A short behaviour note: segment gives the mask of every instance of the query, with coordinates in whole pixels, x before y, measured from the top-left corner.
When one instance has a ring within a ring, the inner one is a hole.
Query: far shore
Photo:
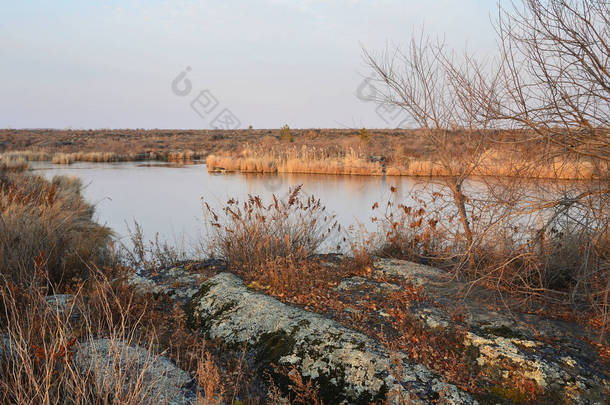
[[[212,130],[0,130],[0,155],[7,164],[22,165],[29,161],[50,161],[56,164],[70,164],[76,162],[162,161],[184,163],[206,160],[208,170],[212,172],[339,174],[350,175],[441,177],[449,175],[457,167],[471,166],[471,175],[570,180],[590,180],[608,177],[609,169],[584,158],[577,160],[565,158],[559,150],[553,151],[553,146],[533,139],[526,132],[490,131],[489,136],[490,141],[484,150],[478,150],[479,158],[475,161],[469,148],[469,133],[462,131],[451,133],[450,156],[440,155],[432,150],[419,130],[355,129],[284,129]],[[542,160],[542,155],[554,157]]]

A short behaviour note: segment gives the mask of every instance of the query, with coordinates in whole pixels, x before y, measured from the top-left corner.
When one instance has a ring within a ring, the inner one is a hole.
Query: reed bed
[[[322,148],[310,147],[304,145],[299,147],[277,148],[272,148],[268,150],[248,146],[242,150],[241,154],[237,157],[226,154],[208,156],[206,162],[208,171],[237,171],[247,173],[296,173],[329,174],[372,175],[383,175],[383,165],[379,162],[371,161],[360,149],[348,148],[335,150]]]
[[[447,164],[431,157],[405,157],[388,160],[368,155],[365,150],[351,147],[345,148],[323,148],[304,145],[300,146],[262,148],[247,145],[238,155],[230,153],[210,154],[206,160],[208,172],[278,173],[340,174],[353,175],[374,175],[432,177],[449,176],[465,164],[471,165],[472,175],[477,176],[521,177],[528,178],[571,180],[591,180],[606,176],[609,171],[609,167],[597,167],[587,160],[568,160],[556,157],[542,163],[521,159],[514,154],[491,150],[486,151],[475,165],[471,159],[467,162],[457,159]]]
[[[43,151],[26,151],[13,151],[0,154],[0,164],[7,166],[23,166],[26,162],[33,161],[50,161],[55,164],[62,164],[67,165],[76,162],[119,162],[132,161],[159,160],[171,162],[188,162],[199,159],[204,155],[205,151],[182,150],[165,152],[156,152],[152,151],[121,154],[123,153],[97,151],[89,152],[72,152],[68,153],[60,152],[51,153]]]
[[[90,152],[86,153],[78,152],[76,153],[57,153],[53,155],[52,162],[56,164],[70,164],[77,161],[100,162],[111,162],[127,160],[124,157],[111,152]]]
[[[47,161],[52,159],[52,155],[47,152],[39,150],[19,150],[15,151],[11,151],[0,154],[0,159],[7,161],[15,160],[34,161]]]
[[[15,157],[5,158],[0,155],[0,171],[13,172],[19,172],[25,170],[28,166],[28,162],[21,157]]]

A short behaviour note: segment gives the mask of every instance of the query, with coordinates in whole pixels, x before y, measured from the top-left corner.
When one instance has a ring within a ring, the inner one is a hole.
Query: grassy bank
[[[20,283],[32,278],[34,270],[42,272],[52,285],[68,284],[72,278],[83,278],[86,271],[85,263],[101,264],[108,259],[108,245],[111,235],[110,229],[99,225],[92,220],[94,208],[84,200],[81,194],[82,183],[76,178],[55,177],[51,182],[41,177],[27,175],[16,170],[0,170],[0,273],[13,282]]]
[[[207,395],[205,401],[200,394],[196,403],[216,404],[225,403],[257,404],[261,402],[264,392],[252,391],[259,386],[251,382],[248,366],[238,354],[221,353],[220,348],[186,328],[186,315],[181,307],[173,305],[167,298],[145,294],[137,294],[127,285],[127,276],[134,270],[127,266],[130,257],[113,243],[110,230],[92,221],[93,207],[83,200],[80,181],[59,176],[50,181],[27,173],[22,166],[1,164],[0,169],[0,403],[39,404],[137,404],[162,402],[161,392],[154,387],[165,382],[153,365],[153,356],[162,354],[169,357],[182,368],[191,372]],[[102,337],[108,345],[108,353],[84,368],[75,359],[76,348],[82,344],[96,344]],[[128,346],[141,346],[147,360],[141,365],[125,362]],[[153,252],[164,255],[164,264],[174,263],[175,256],[157,246],[155,250],[145,249],[143,256]],[[95,377],[103,374],[112,369],[112,375],[102,379]]]
[[[403,156],[387,159],[383,156],[371,156],[364,147],[332,148],[328,149],[304,146],[282,146],[258,147],[247,145],[237,154],[225,153],[208,155],[206,159],[207,170],[211,172],[276,173],[300,173],[323,174],[407,176],[428,177],[438,177],[449,176],[456,172],[456,168],[448,168],[432,155],[424,157]],[[490,176],[572,180],[591,180],[607,175],[607,169],[597,168],[590,161],[556,158],[542,162],[522,160],[517,154],[490,149],[483,153],[472,170],[472,176]],[[456,158],[452,163],[456,167],[469,163]]]
[[[447,150],[451,151],[450,162],[440,162],[447,156],[439,156],[428,143],[426,137],[418,130],[290,129],[285,127],[281,129],[223,131],[217,130],[0,130],[0,149],[4,161],[20,162],[35,161],[52,161],[58,164],[68,164],[80,161],[103,162],[155,160],[185,162],[207,159],[208,170],[271,173],[277,172],[331,174],[429,176],[445,176],[454,171],[450,166],[473,165],[472,152],[468,147],[469,135],[466,131],[455,131],[448,135]],[[531,134],[515,131],[489,131],[487,145],[483,151],[479,150],[474,175],[490,175],[541,178],[588,179],[608,176],[608,167],[587,159],[567,159],[557,147],[541,141],[532,140]]]

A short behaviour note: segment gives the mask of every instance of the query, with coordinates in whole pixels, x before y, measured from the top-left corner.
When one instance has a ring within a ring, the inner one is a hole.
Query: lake
[[[187,240],[197,239],[204,231],[203,222],[202,197],[214,208],[218,208],[230,198],[242,199],[250,194],[259,195],[266,201],[270,201],[271,195],[285,196],[290,188],[302,184],[305,195],[313,195],[320,199],[329,212],[335,213],[340,224],[344,227],[360,223],[372,230],[375,226],[370,222],[372,204],[387,202],[389,198],[409,201],[408,193],[423,184],[416,179],[403,177],[325,175],[291,174],[246,174],[234,173],[220,174],[208,173],[204,164],[176,165],[159,162],[144,162],[96,163],[80,162],[69,165],[56,165],[49,162],[30,162],[32,170],[49,178],[57,175],[78,176],[83,181],[85,198],[96,206],[96,220],[112,228],[119,239],[125,241],[128,234],[128,224],[133,228],[134,219],[141,225],[147,238],[152,238],[157,231],[163,239],[170,241],[181,240],[183,234]],[[390,193],[390,187],[396,187],[396,193]]]
[[[377,228],[371,221],[371,216],[382,214],[388,201],[419,207],[421,203],[413,201],[413,196],[423,199],[428,206],[435,204],[437,209],[443,209],[442,222],[454,214],[454,206],[446,200],[430,202],[431,193],[439,187],[431,183],[431,178],[300,174],[280,173],[276,174],[208,173],[204,164],[175,165],[164,162],[135,162],[101,163],[78,162],[70,165],[56,165],[49,162],[29,162],[32,170],[49,178],[58,175],[77,176],[83,181],[85,198],[96,207],[96,220],[114,230],[116,238],[129,245],[128,226],[133,229],[134,219],[141,225],[146,239],[152,239],[158,233],[161,240],[180,245],[198,241],[206,234],[203,222],[202,198],[214,209],[220,208],[230,198],[243,199],[249,195],[258,195],[266,202],[271,201],[272,194],[281,197],[285,196],[290,188],[302,185],[304,195],[313,195],[320,199],[330,213],[334,213],[343,229],[361,224],[369,231]],[[521,201],[525,202],[544,194],[557,196],[572,193],[577,183],[519,180],[524,185],[518,188]],[[484,200],[489,190],[480,179],[466,183],[467,194]],[[516,224],[521,228],[518,233],[533,226],[540,226],[542,216],[520,215]],[[469,209],[478,208],[471,215],[491,217],[501,215],[501,211],[493,211],[493,206],[474,202]],[[380,207],[375,213],[371,210],[376,201]],[[453,221],[448,227],[455,228]]]

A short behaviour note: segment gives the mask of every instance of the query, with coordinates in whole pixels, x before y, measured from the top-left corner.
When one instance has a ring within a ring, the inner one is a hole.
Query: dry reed
[[[438,177],[450,176],[456,170],[447,167],[432,157],[397,156],[390,160],[386,161],[368,155],[366,150],[352,147],[342,148],[323,148],[304,145],[285,147],[280,145],[268,148],[246,145],[239,154],[229,153],[211,154],[206,158],[207,171],[212,172],[276,173],[342,174],[347,175],[372,175]],[[557,157],[547,162],[541,163],[522,159],[517,155],[488,149],[477,163],[472,172],[473,176],[494,176],[568,180],[573,179],[591,180],[608,173],[608,168],[597,168],[587,160],[568,160]],[[466,163],[456,159],[451,165],[457,167]]]

